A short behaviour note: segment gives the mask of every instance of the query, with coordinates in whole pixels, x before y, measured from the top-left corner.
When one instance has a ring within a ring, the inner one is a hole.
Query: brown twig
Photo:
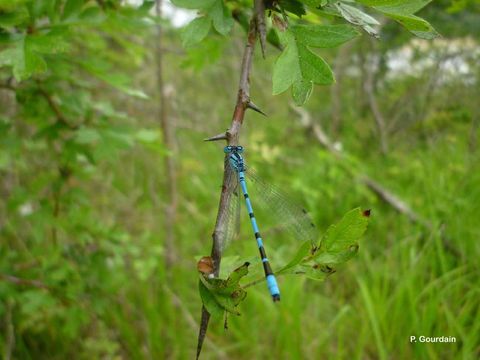
[[[237,145],[246,110],[249,108],[250,98],[249,80],[257,34],[256,20],[259,15],[254,12],[250,21],[246,44],[243,55],[237,99],[230,127],[225,134],[228,145]],[[223,231],[226,222],[228,218],[228,209],[231,198],[231,194],[228,190],[230,182],[234,180],[234,174],[229,166],[225,166],[221,193],[218,211],[214,230],[212,236],[213,241],[211,255],[214,265],[214,275],[219,276],[222,253],[222,245],[225,235]],[[196,357],[199,358],[208,327],[210,315],[204,306],[202,309],[202,313],[197,346],[197,352]],[[254,9],[261,8],[260,6],[256,5],[259,0],[255,0]]]

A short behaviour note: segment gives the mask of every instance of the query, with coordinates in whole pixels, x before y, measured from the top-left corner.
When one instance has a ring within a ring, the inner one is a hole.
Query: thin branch
[[[54,113],[58,122],[64,125],[73,130],[78,129],[78,127],[79,126],[70,124],[61,111],[59,107],[55,101],[54,101],[52,96],[45,90],[41,87],[39,85],[38,89],[39,93],[44,97],[48,104],[51,109]]]
[[[259,17],[254,10],[249,26],[246,45],[244,50],[241,68],[239,86],[236,103],[230,128],[226,131],[227,143],[230,145],[237,145],[239,139],[240,131],[250,99],[249,79],[257,35],[256,19]],[[222,253],[222,243],[224,240],[224,235],[223,231],[224,225],[228,219],[228,211],[231,194],[228,190],[230,182],[234,180],[234,174],[228,164],[224,168],[224,172],[223,181],[215,227],[212,236],[213,241],[211,255],[214,265],[214,275],[218,277],[220,268]],[[205,307],[202,307],[202,312],[201,321],[198,338],[196,357],[199,358],[204,340],[207,332],[210,316]],[[255,0],[254,9],[262,8],[256,3],[264,0]]]
[[[42,282],[38,280],[33,280],[21,278],[12,275],[4,274],[0,274],[0,280],[6,281],[16,285],[23,286],[30,286],[38,288],[47,289],[49,287]]]
[[[175,157],[176,148],[175,143],[175,135],[174,130],[167,112],[167,98],[164,89],[163,58],[162,45],[163,41],[162,36],[162,26],[157,22],[156,54],[155,54],[157,65],[157,86],[159,97],[158,119],[162,128],[163,139],[166,146],[170,153],[165,159],[166,185],[167,191],[166,196],[165,219],[165,258],[167,274],[176,260],[175,242],[175,228],[174,228],[177,210],[177,179]],[[162,18],[162,6],[163,0],[156,0],[155,8],[157,19]]]

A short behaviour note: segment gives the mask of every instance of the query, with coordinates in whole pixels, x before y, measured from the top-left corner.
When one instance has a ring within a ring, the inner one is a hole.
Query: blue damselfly
[[[266,254],[259,228],[254,214],[252,204],[247,187],[247,178],[252,186],[256,188],[256,192],[261,200],[257,204],[265,204],[274,215],[280,226],[285,228],[296,238],[303,241],[308,240],[312,242],[312,247],[318,236],[316,229],[307,212],[301,207],[290,201],[289,197],[274,187],[261,180],[259,176],[250,168],[246,166],[245,162],[241,154],[244,150],[242,146],[225,146],[224,151],[227,155],[227,159],[229,164],[234,171],[237,177],[229,181],[229,191],[232,193],[229,220],[225,230],[225,237],[224,241],[226,245],[239,231],[239,211],[240,201],[238,201],[240,189],[245,200],[247,210],[259,250],[268,288],[273,300],[276,301],[280,300],[280,293],[276,279]]]

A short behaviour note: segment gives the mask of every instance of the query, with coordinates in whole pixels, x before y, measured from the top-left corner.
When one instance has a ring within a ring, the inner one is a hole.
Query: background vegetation
[[[235,101],[245,32],[236,24],[228,37],[210,36],[201,45],[183,49],[180,32],[165,15],[160,22],[150,2],[130,4],[118,1],[0,1],[0,351],[4,359],[129,359],[192,358],[195,352],[201,305],[195,261],[209,253],[223,170],[222,143],[202,143],[202,139],[227,128]],[[372,217],[358,256],[322,283],[285,277],[281,279],[282,301],[274,305],[262,284],[251,289],[240,307],[241,317],[229,317],[229,331],[223,330],[223,322],[212,322],[205,345],[203,358],[358,359],[472,359],[480,357],[479,217],[480,209],[479,97],[480,19],[478,2],[438,0],[420,12],[443,36],[432,41],[415,39],[406,30],[389,21],[382,22],[380,41],[362,36],[339,48],[320,51],[333,68],[338,82],[331,87],[317,87],[304,109],[292,106],[289,93],[272,96],[271,73],[278,51],[268,46],[265,60],[257,48],[251,78],[251,97],[269,117],[248,111],[241,139],[248,161],[269,181],[284,189],[309,209],[321,232],[353,207],[372,208]],[[225,270],[258,256],[246,223],[239,240],[228,249],[224,263]],[[281,234],[266,241],[274,267],[283,263],[297,244]],[[456,336],[455,344],[409,344],[410,335]],[[177,204],[173,222],[164,222],[173,200]],[[167,242],[169,224],[173,226],[174,244]],[[177,173],[173,178],[168,175],[167,158]],[[158,78],[159,56],[164,76]],[[267,218],[261,227],[274,228]]]

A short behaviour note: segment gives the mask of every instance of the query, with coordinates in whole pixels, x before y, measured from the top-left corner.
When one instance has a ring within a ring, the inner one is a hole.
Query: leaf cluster
[[[352,40],[360,34],[355,28],[363,29],[370,36],[380,37],[379,31],[383,19],[391,19],[403,26],[414,35],[426,39],[432,39],[439,35],[426,20],[414,15],[428,4],[432,0],[409,0],[405,1],[393,0],[372,1],[367,0],[282,0],[280,1],[266,2],[267,15],[269,16],[268,28],[257,27],[257,32],[266,32],[258,35],[261,39],[265,37],[273,45],[278,48],[283,48],[282,54],[277,58],[272,74],[273,95],[279,94],[291,88],[293,100],[299,106],[304,104],[312,93],[314,84],[329,85],[335,82],[334,74],[324,58],[310,48],[334,48]],[[198,9],[201,15],[185,27],[182,36],[184,47],[195,47],[208,36],[213,25],[216,34],[227,35],[233,26],[233,19],[237,20],[242,28],[248,29],[248,15],[251,4],[245,2],[233,3],[225,3],[221,0],[174,0],[175,5],[190,9]],[[378,20],[375,14],[381,15]]]

